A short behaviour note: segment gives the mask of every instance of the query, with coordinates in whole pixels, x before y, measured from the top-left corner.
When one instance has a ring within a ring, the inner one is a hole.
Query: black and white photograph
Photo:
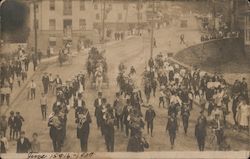
[[[0,0],[0,158],[7,159],[41,159],[64,158],[137,159],[179,158],[186,159],[204,158],[209,159],[246,159],[250,157],[250,78],[250,2],[246,0]]]

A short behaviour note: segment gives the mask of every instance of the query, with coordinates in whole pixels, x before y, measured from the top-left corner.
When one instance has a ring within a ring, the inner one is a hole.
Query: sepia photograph
[[[86,158],[109,159],[173,159],[177,158],[186,159],[246,159],[250,157],[250,87],[250,19],[250,2],[246,0],[0,0],[0,159],[81,159]]]

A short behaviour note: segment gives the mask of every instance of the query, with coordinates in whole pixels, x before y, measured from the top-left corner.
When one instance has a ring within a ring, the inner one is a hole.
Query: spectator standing
[[[20,153],[28,153],[30,149],[31,144],[30,143],[29,139],[25,137],[25,133],[23,130],[20,135],[20,137],[17,141],[17,151],[15,152]]]
[[[32,138],[33,136],[33,140],[31,142],[31,152],[34,153],[39,153],[40,151],[40,143],[38,139],[38,134],[37,133],[33,133]]]

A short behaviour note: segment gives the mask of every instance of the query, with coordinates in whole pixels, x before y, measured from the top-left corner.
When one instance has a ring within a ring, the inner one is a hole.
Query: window
[[[109,9],[112,10],[112,4],[110,2],[109,7]]]
[[[81,11],[85,10],[85,0],[80,0],[80,9]]]
[[[51,47],[55,47],[56,45],[56,37],[54,36],[50,36],[49,39],[49,46]]]
[[[35,24],[34,25],[34,29],[36,26],[36,29],[39,29],[39,21],[37,19]]]
[[[99,20],[100,18],[100,16],[98,12],[96,15],[96,20]]]
[[[122,20],[122,13],[119,13],[118,16],[118,20]]]
[[[64,19],[63,21],[64,35],[64,36],[68,37],[72,37],[72,19]]]
[[[137,4],[136,7],[138,9],[142,9],[143,7],[143,5],[141,4]]]
[[[55,19],[50,19],[49,22],[49,30],[56,30],[56,23]]]
[[[126,10],[128,9],[128,4],[126,3],[123,4],[123,9]]]
[[[39,5],[37,4],[35,4],[37,14],[39,11]]]
[[[96,2],[94,5],[94,9],[98,10],[96,9],[98,9],[98,4]]]
[[[86,28],[86,19],[81,19],[80,18],[79,23],[80,30],[85,30]]]
[[[50,10],[55,10],[55,0],[50,0]]]
[[[64,4],[64,6],[62,7],[64,7],[63,11],[64,15],[72,15],[72,0],[63,0]]]
[[[142,13],[138,13],[138,19],[141,20],[142,20]]]

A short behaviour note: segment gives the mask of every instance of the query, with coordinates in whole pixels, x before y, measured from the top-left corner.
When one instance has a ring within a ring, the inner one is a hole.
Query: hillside
[[[177,53],[176,54],[174,58],[179,61],[184,63],[188,65],[197,66],[207,71],[212,72],[234,73],[249,72],[250,72],[250,64],[248,59],[247,59],[243,49],[243,45],[239,39],[222,39],[220,40],[215,40],[207,42],[202,43],[185,49]]]

